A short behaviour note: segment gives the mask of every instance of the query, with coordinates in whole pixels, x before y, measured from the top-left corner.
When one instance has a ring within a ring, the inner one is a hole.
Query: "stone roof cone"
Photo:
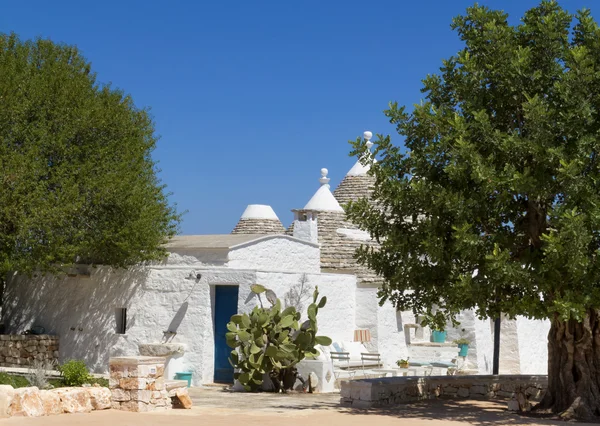
[[[331,192],[329,183],[330,179],[327,177],[328,171],[325,167],[321,171],[321,177],[319,180],[321,186],[305,206],[303,210],[320,211],[345,212]]]
[[[361,198],[370,198],[375,182],[375,178],[367,174],[370,168],[368,165],[363,165],[359,159],[355,164],[348,172],[342,181],[333,193],[334,196],[342,206],[350,201],[355,201]],[[371,141],[372,136],[372,132],[366,130],[362,136],[367,140],[366,144],[369,150],[367,155],[371,155],[370,150],[373,144]]]
[[[252,204],[247,206],[235,228],[233,229],[232,234],[281,234],[285,232],[285,229],[271,206],[268,205]]]

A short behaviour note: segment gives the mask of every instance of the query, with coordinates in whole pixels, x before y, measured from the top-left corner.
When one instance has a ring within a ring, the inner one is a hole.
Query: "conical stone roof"
[[[329,189],[326,169],[322,169],[321,187],[302,210],[317,211],[317,219],[318,242],[321,248],[321,267],[324,272],[329,272],[355,274],[360,285],[377,286],[381,281],[372,271],[359,265],[354,257],[356,250],[362,245],[375,245],[369,235],[360,230],[354,225],[346,220],[344,210]],[[293,236],[293,222],[286,232]]]
[[[272,206],[253,204],[247,206],[239,221],[233,230],[231,234],[282,234],[286,231],[281,222],[271,207]]]
[[[359,159],[346,175],[340,184],[333,193],[334,196],[342,206],[351,201],[355,201],[361,198],[370,198],[372,193],[375,182],[375,178],[368,174],[370,167],[362,163]],[[372,136],[371,132],[365,132],[364,136],[367,141],[367,145],[369,150],[373,144],[370,140]]]

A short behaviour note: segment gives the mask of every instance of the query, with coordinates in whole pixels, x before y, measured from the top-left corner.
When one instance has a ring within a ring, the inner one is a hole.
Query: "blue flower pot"
[[[464,357],[466,357],[468,353],[468,344],[459,344],[458,347],[460,348],[459,355],[459,356]]]
[[[192,372],[176,372],[175,375],[175,380],[186,380],[188,383],[188,387],[192,386],[191,385],[192,376]]]
[[[437,343],[444,343],[446,340],[446,331],[440,331],[434,330],[432,333],[432,342]]]

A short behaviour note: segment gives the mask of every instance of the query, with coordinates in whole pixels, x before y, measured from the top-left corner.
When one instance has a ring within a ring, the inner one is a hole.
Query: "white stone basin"
[[[185,350],[185,345],[180,343],[151,343],[147,344],[138,344],[140,355],[147,356],[161,357],[180,356],[184,354]]]

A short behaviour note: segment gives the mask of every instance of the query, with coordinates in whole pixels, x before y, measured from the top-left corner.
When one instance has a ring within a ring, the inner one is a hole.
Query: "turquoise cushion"
[[[409,360],[409,365],[412,366],[429,366],[432,364],[428,361],[418,360]]]
[[[441,368],[446,368],[457,367],[455,366],[457,365],[450,362],[436,361],[429,363],[432,365],[430,366]]]

